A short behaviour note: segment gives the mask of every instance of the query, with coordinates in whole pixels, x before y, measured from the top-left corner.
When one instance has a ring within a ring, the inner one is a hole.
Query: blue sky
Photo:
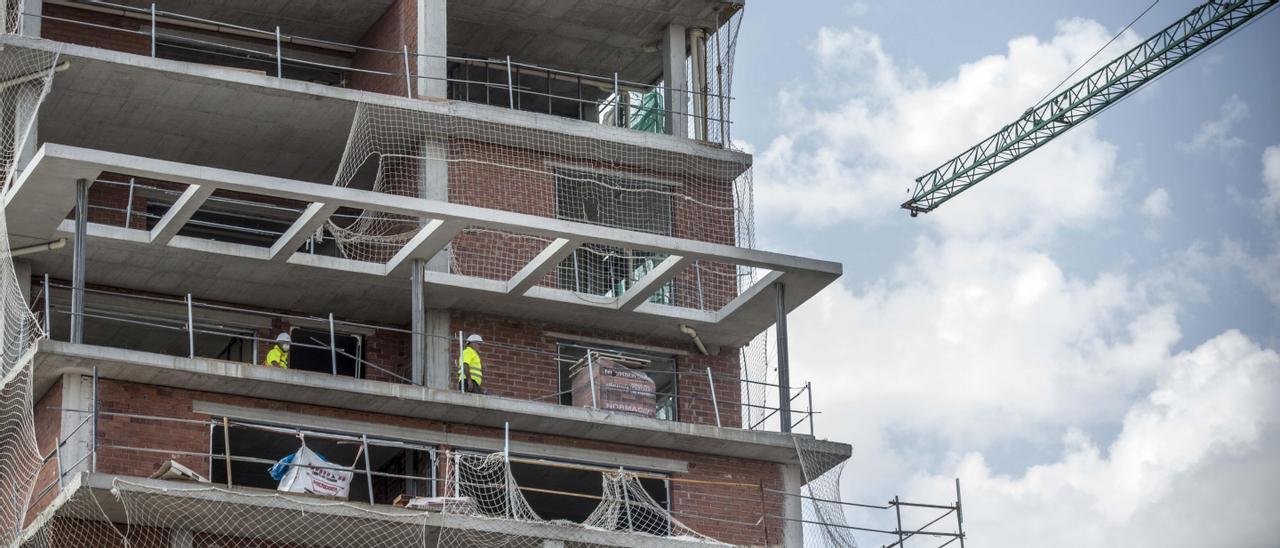
[[[841,282],[792,315],[792,376],[819,381],[820,434],[855,444],[844,478],[845,497],[878,501],[895,494],[946,495],[947,477],[965,480],[973,534],[992,545],[1038,542],[1059,531],[1064,545],[1274,545],[1275,526],[1262,517],[1280,515],[1280,473],[1275,472],[1280,394],[1280,99],[1280,17],[1275,10],[1108,111],[930,214],[914,219],[897,208],[915,177],[1011,121],[1146,7],[1150,2],[749,2],[735,63],[734,139],[756,154],[757,219],[762,247],[837,260],[847,269]],[[1197,2],[1163,0],[1094,63],[1104,62],[1187,13]],[[1026,528],[1007,523],[1014,515],[1034,518]],[[1188,525],[1207,520],[1222,524],[1221,530]]]

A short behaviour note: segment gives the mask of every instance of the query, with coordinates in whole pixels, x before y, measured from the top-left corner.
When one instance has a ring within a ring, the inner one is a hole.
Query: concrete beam
[[[617,304],[618,309],[626,311],[632,311],[642,304],[662,286],[667,283],[693,263],[692,259],[677,255],[671,255],[646,274],[622,295]]]
[[[541,281],[544,276],[572,254],[581,245],[580,241],[564,238],[557,238],[548,245],[507,282],[507,293],[512,294],[523,295],[536,284]]]
[[[392,258],[386,265],[387,274],[394,277],[403,277],[413,263],[414,259],[428,260],[446,246],[467,226],[461,222],[433,219],[425,224]]]
[[[192,184],[181,195],[151,230],[149,238],[150,243],[157,245],[166,245],[181,229],[199,209],[214,190],[214,186]]]
[[[339,205],[316,202],[309,205],[284,234],[280,236],[270,249],[269,254],[270,259],[274,261],[281,261],[286,260],[309,238],[335,213]]]

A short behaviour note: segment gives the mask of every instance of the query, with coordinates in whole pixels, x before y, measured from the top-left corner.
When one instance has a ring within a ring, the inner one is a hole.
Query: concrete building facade
[[[19,282],[44,334],[29,353],[31,416],[38,459],[29,493],[13,495],[15,542],[33,545],[238,546],[416,545],[634,546],[721,543],[750,546],[802,545],[801,484],[826,470],[805,469],[795,437],[830,460],[849,456],[849,445],[812,439],[813,414],[781,355],[778,377],[757,369],[761,334],[840,275],[840,264],[752,249],[749,155],[729,147],[729,82],[740,0],[502,2],[432,0],[209,2],[26,0],[7,6],[21,14],[0,41],[0,53],[53,60],[28,147],[16,154],[3,200],[11,249],[65,239],[77,244],[16,257]],[[304,445],[352,477],[345,498],[284,495],[267,469]],[[620,362],[654,388],[634,394],[572,388],[604,379],[599,360]],[[463,337],[480,334],[484,395],[460,392],[457,377]],[[264,358],[282,332],[292,336],[291,368],[265,367]],[[501,454],[500,478],[483,480],[469,461]],[[416,497],[469,507],[408,510],[395,503]],[[200,480],[160,474],[170,462],[186,468]],[[614,399],[641,402],[639,414],[610,407]],[[0,468],[17,486],[21,468]],[[602,526],[607,504],[622,508]]]

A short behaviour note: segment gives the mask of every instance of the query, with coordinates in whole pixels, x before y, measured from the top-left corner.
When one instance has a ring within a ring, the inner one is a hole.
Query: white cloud
[[[977,447],[1029,437],[1047,423],[1058,425],[1093,423],[1123,412],[1123,400],[1158,366],[1180,334],[1172,308],[1152,305],[1142,288],[1118,275],[1104,275],[1092,280],[1069,279],[1049,256],[996,243],[951,242],[940,245],[925,240],[895,274],[858,295],[837,284],[795,312],[792,363],[811,364],[804,373],[822,380],[823,403],[840,406],[878,426],[937,432]]]
[[[1263,201],[1263,210],[1273,215],[1280,217],[1280,145],[1273,145],[1264,150],[1262,157],[1263,167],[1262,175],[1265,188],[1265,195]]]
[[[1275,466],[1276,435],[1280,433],[1280,354],[1262,349],[1239,332],[1229,331],[1188,352],[1171,357],[1150,394],[1126,412],[1121,433],[1105,450],[1080,432],[1068,432],[1060,460],[1030,468],[1020,475],[994,473],[978,452],[962,457],[953,472],[965,479],[966,523],[971,537],[992,546],[1273,546],[1274,524],[1271,520],[1280,510],[1280,467]],[[909,487],[923,496],[946,496],[936,485],[949,486],[950,475],[917,477]]]
[[[1167,218],[1171,215],[1171,201],[1169,193],[1163,188],[1158,188],[1149,194],[1143,201],[1140,207],[1140,211],[1143,216],[1151,220],[1159,220]]]
[[[757,157],[757,190],[763,218],[813,224],[830,224],[851,219],[876,222],[890,215],[904,215],[898,208],[916,177],[986,137],[1015,118],[1109,39],[1112,33],[1093,21],[1073,20],[1059,23],[1056,36],[1046,42],[1030,36],[1011,40],[1004,55],[992,55],[962,66],[951,79],[929,83],[918,71],[901,68],[884,50],[877,35],[860,29],[845,31],[822,29],[812,47],[820,72],[816,80],[783,91],[781,105],[790,126],[786,133],[770,142]],[[1098,138],[1091,124],[1085,124],[945,205],[948,214],[925,218],[945,230],[974,234],[1018,234],[1034,236],[1065,226],[1086,224],[1114,213],[1115,197],[1123,186],[1114,181],[1115,149]],[[1135,34],[1126,33],[1094,62],[1101,62],[1138,41]],[[835,106],[825,105],[832,96],[840,99]]]
[[[1275,468],[1278,355],[1231,331],[1180,354],[1177,312],[1189,281],[1180,274],[1141,277],[1118,271],[1081,275],[1067,270],[1044,249],[1056,234],[1112,219],[1126,186],[1117,171],[1117,150],[1086,123],[922,219],[926,230],[906,257],[858,289],[834,284],[791,315],[791,361],[795,379],[815,378],[820,436],[850,442],[855,456],[845,475],[845,499],[873,502],[898,493],[925,500],[950,501],[950,477],[963,477],[970,534],[982,545],[1110,546],[1263,545],[1275,527],[1265,520],[1280,503],[1280,471]],[[813,45],[818,78],[781,95],[789,126],[757,154],[757,200],[765,221],[826,225],[876,224],[895,214],[912,179],[1008,122],[1111,37],[1111,32],[1091,20],[1061,22],[1053,39],[1014,38],[1005,52],[965,64],[950,79],[931,83],[918,71],[898,66],[873,32],[822,30]],[[1172,216],[1170,194],[1159,188],[1142,199],[1141,212],[1152,220]],[[1112,48],[1128,48],[1138,39],[1128,32]]]
[[[1218,117],[1204,122],[1194,136],[1188,141],[1178,145],[1184,152],[1200,152],[1213,151],[1223,155],[1224,159],[1230,160],[1234,154],[1244,147],[1246,143],[1243,139],[1233,134],[1234,126],[1246,117],[1249,110],[1247,104],[1234,93],[1223,104],[1220,108]]]

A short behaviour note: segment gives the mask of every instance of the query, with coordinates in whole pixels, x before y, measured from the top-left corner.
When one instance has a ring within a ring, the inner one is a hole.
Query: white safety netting
[[[31,498],[38,488],[37,475],[41,468],[43,454],[37,441],[33,413],[32,361],[29,351],[43,333],[27,305],[10,253],[10,243],[3,208],[0,208],[0,346],[0,484],[6,487],[0,496],[0,544],[10,544],[19,533]],[[31,129],[39,106],[47,94],[58,58],[58,54],[8,48],[0,49],[0,175],[6,192],[15,180],[17,160],[30,148]]]
[[[679,238],[748,247],[752,242],[751,176],[748,156],[727,152],[707,155],[682,153],[596,133],[615,130],[583,123],[580,136],[537,129],[537,124],[512,126],[460,116],[360,103],[334,185],[367,189],[392,195],[423,198]],[[614,300],[665,259],[664,255],[625,245],[589,243],[578,248],[539,283],[544,286],[573,291],[586,299],[606,302]],[[552,238],[469,225],[454,239],[435,264],[454,273],[496,280],[509,280],[550,243]],[[385,263],[419,231],[424,220],[405,215],[366,211],[340,211],[328,224],[328,235],[344,258]],[[653,302],[702,309],[719,309],[736,295],[744,272],[734,265],[699,260],[653,296]]]
[[[457,453],[446,454],[448,479],[443,484],[446,497],[443,507],[426,511],[348,502],[261,490],[228,489],[218,485],[114,479],[109,489],[82,487],[38,517],[35,528],[23,539],[23,545],[38,547],[89,546],[109,547],[174,546],[251,548],[310,547],[530,547],[561,546],[579,548],[641,543],[656,545],[722,544],[681,524],[646,493],[635,474],[623,472],[602,472],[603,492],[596,510],[582,523],[541,520],[524,499],[504,454]],[[644,539],[621,540],[618,533],[644,535]]]
[[[0,0],[0,9],[4,9],[0,16],[0,24],[3,24],[2,32],[7,33],[21,33],[24,7],[25,2],[22,0]]]
[[[601,503],[585,522],[585,526],[604,530],[646,534],[696,540],[703,542],[717,542],[716,540],[696,532],[676,519],[663,509],[642,486],[638,475],[623,471],[602,473],[603,493]]]
[[[806,546],[821,546],[839,548],[854,548],[858,547],[841,503],[840,488],[841,477],[847,458],[824,449],[821,443],[811,437],[793,436],[801,466],[804,482],[801,492],[802,515],[804,520],[803,532]]]

